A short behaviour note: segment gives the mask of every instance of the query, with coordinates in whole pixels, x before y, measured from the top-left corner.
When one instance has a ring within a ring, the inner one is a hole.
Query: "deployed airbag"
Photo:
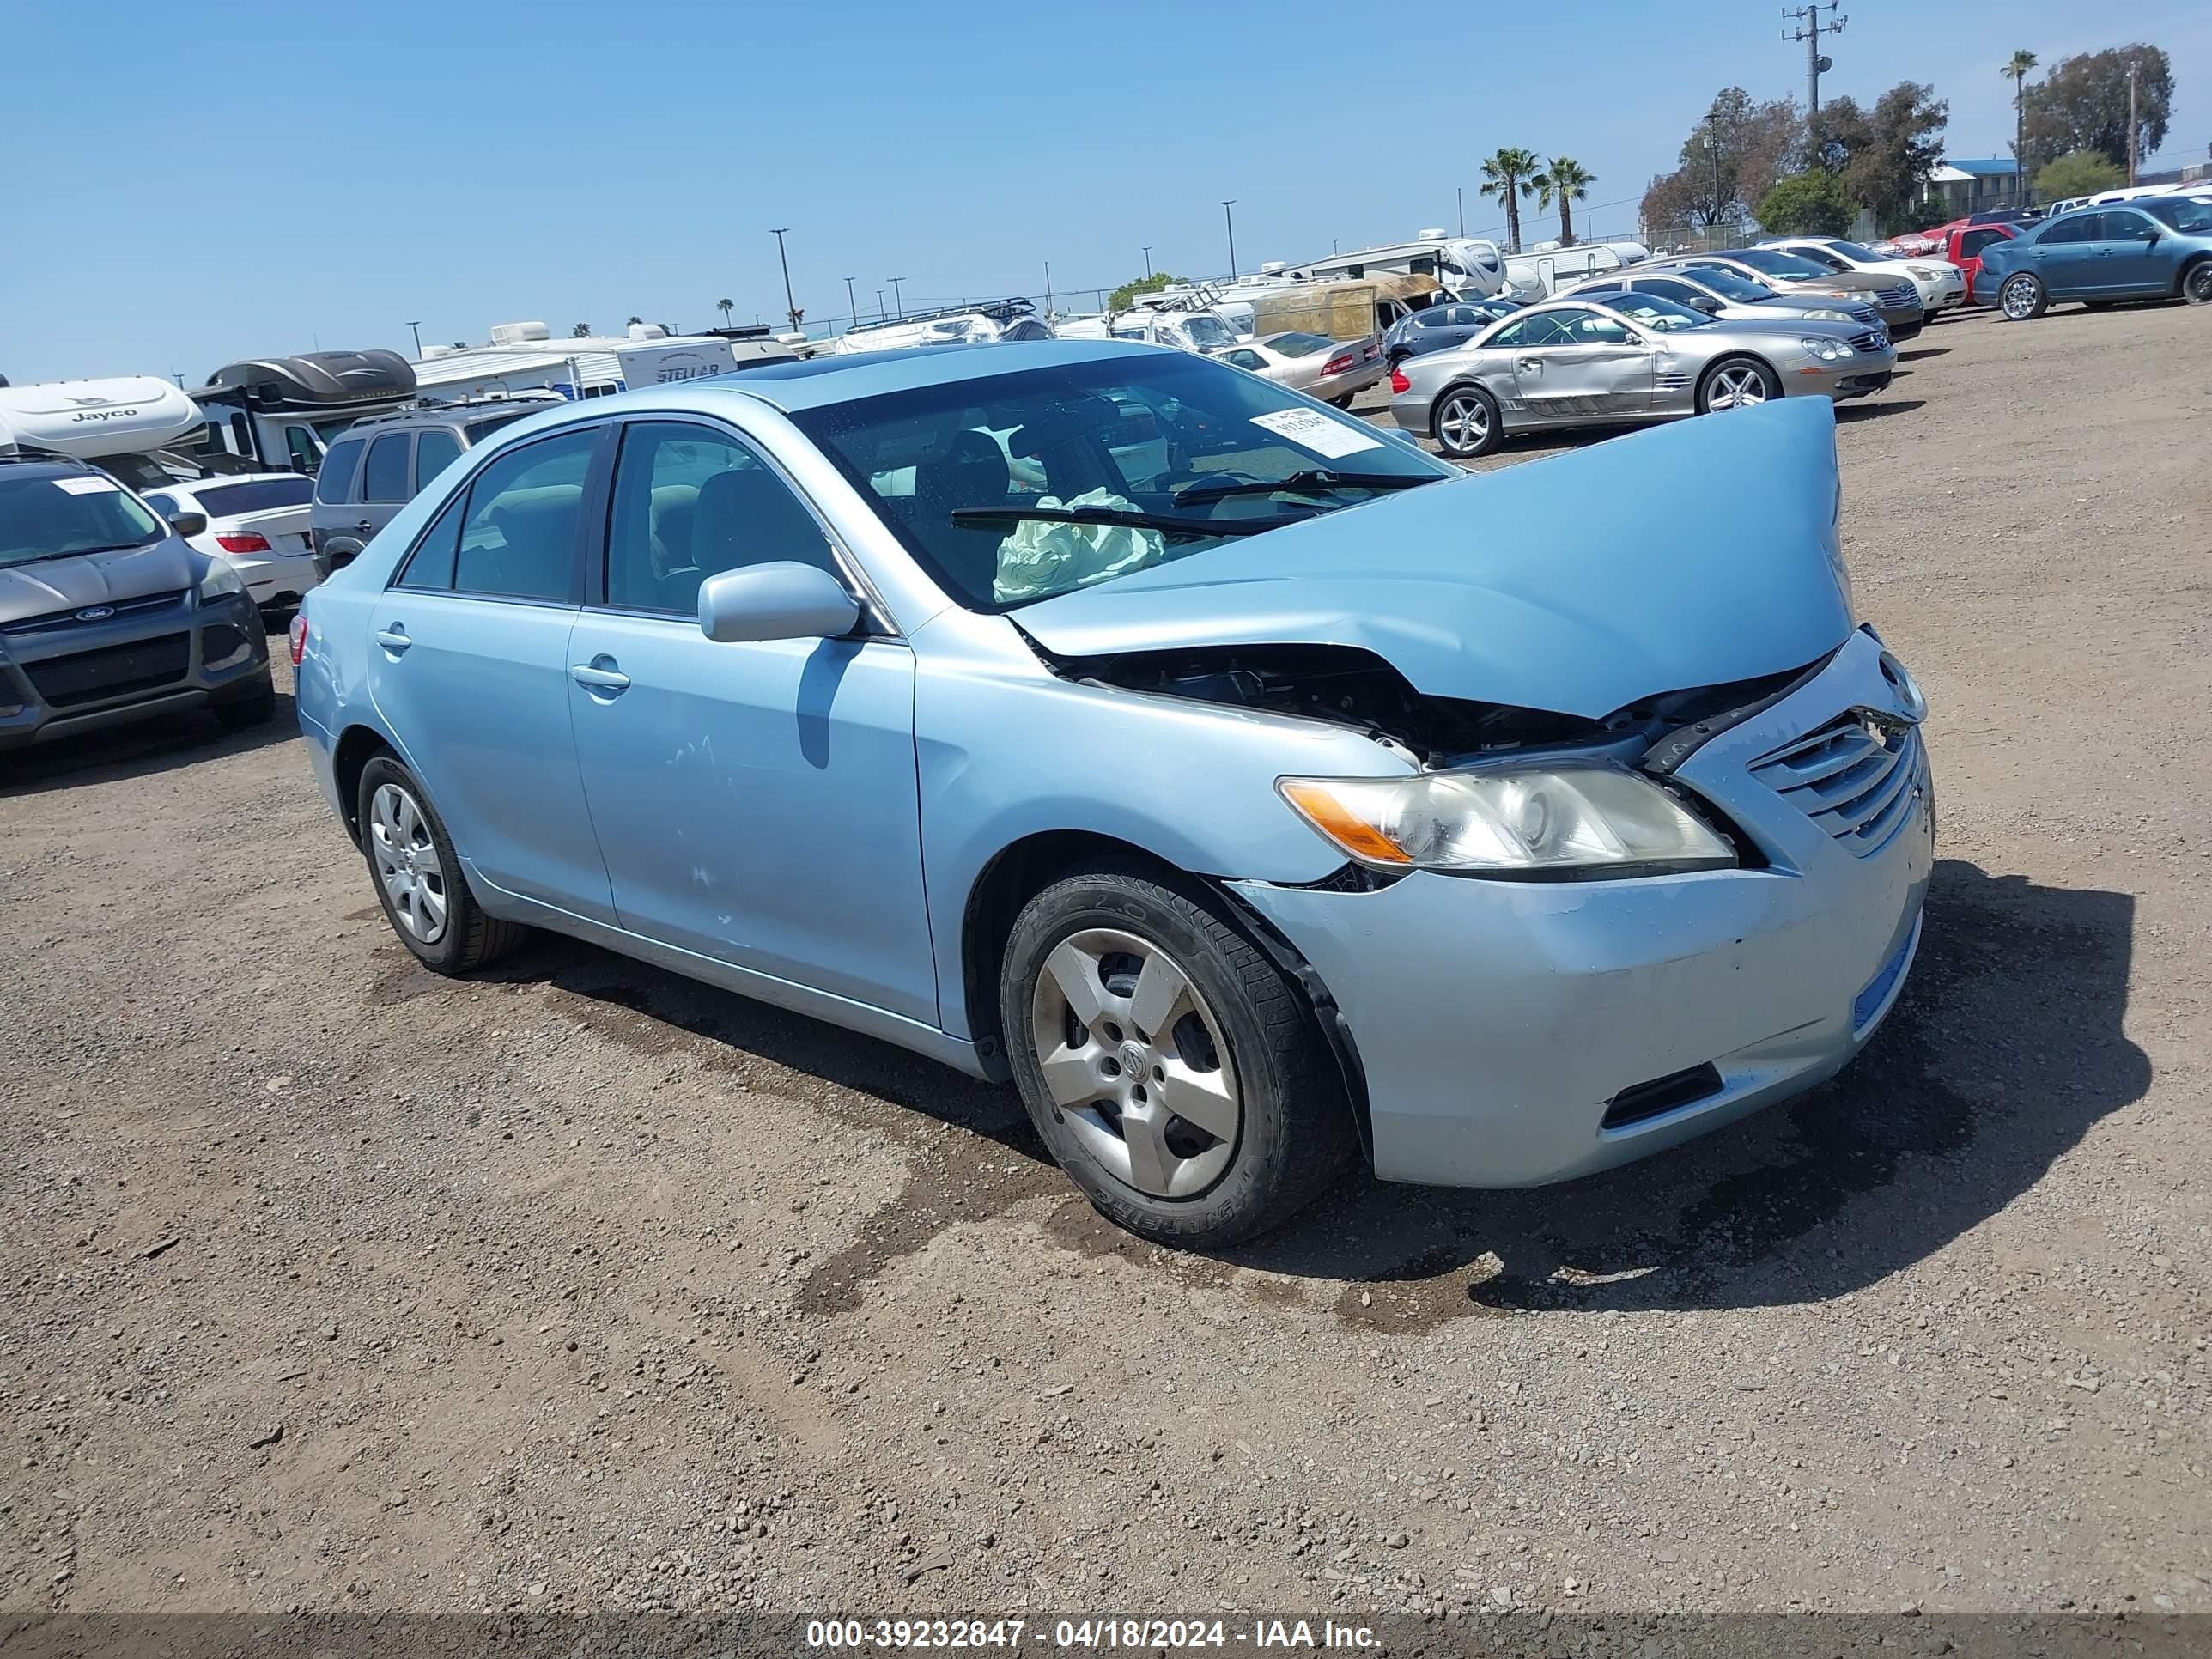
[[[1012,603],[1079,587],[1158,564],[1164,556],[1164,543],[1160,532],[1124,526],[1030,520],[1023,520],[999,545],[993,595],[999,603]],[[1060,510],[1094,507],[1126,512],[1139,511],[1136,503],[1101,486],[1063,501],[1052,495],[1040,497],[1039,508]]]

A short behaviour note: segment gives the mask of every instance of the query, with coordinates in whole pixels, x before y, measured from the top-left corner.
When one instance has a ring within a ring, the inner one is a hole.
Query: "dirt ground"
[[[1903,353],[1908,375],[1841,424],[1848,549],[1862,608],[1927,686],[1942,817],[1925,947],[1904,1000],[1873,1049],[1833,1085],[1651,1162],[1567,1187],[1514,1194],[1402,1189],[1355,1177],[1304,1224],[1224,1260],[1173,1256],[1108,1230],[1045,1163],[1012,1092],[583,946],[546,940],[473,984],[422,973],[386,930],[363,869],[313,792],[289,717],[251,737],[188,724],[10,768],[0,799],[0,1610],[635,1608],[903,1612],[1548,1609],[2212,1609],[2208,1263],[2212,1258],[2208,781],[2212,741],[2212,313],[2152,308],[1939,324]],[[1713,534],[1727,534],[1728,479],[1712,479]]]

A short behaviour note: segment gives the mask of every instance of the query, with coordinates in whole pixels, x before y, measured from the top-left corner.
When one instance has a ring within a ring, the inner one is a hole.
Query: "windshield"
[[[1636,293],[1604,296],[1603,303],[1610,309],[1656,331],[1671,332],[1718,325],[1714,319],[1672,300],[1650,294]]]
[[[2212,234],[2212,202],[2193,198],[2179,198],[2167,201],[2138,201],[2135,204],[2179,233],[2195,234]]]
[[[1219,318],[1211,315],[1197,315],[1187,319],[1182,325],[1183,331],[1192,343],[1202,350],[1228,348],[1236,343],[1236,335]]]
[[[1324,411],[1277,386],[1200,356],[1151,352],[955,381],[795,413],[792,418],[876,509],[883,521],[954,599],[973,610],[995,613],[1217,546],[1224,540],[1372,500],[1390,485],[1457,477],[1457,472],[1354,419]],[[1023,508],[1066,517],[1114,514],[1113,521],[1066,523],[1021,518]],[[1326,483],[1330,475],[1388,481],[1380,485]],[[1272,494],[1268,483],[1299,477]]]
[[[1726,268],[1700,266],[1693,268],[1696,279],[1726,299],[1739,303],[1757,303],[1774,297],[1775,290],[1762,283]]]
[[[1869,247],[1848,240],[1832,240],[1824,245],[1849,261],[1859,263],[1884,263],[1884,257]]]
[[[1771,276],[1790,280],[1823,276],[1831,273],[1806,258],[1775,250],[1753,248],[1733,251],[1724,257]]]
[[[0,477],[0,567],[46,558],[140,546],[162,539],[169,532],[142,504],[109,477],[92,473],[72,473],[58,476]]]

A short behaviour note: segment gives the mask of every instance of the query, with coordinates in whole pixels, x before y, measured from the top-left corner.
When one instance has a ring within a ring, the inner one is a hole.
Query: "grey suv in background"
[[[374,533],[452,461],[503,427],[551,405],[550,399],[483,401],[363,418],[345,429],[331,445],[319,471],[310,518],[310,538],[319,580],[351,562]]]

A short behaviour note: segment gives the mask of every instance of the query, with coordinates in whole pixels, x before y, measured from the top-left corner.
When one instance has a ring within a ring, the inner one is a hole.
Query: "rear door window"
[[[364,445],[362,440],[349,440],[338,443],[331,449],[318,475],[313,499],[324,504],[340,504],[349,500],[349,489]]]
[[[374,440],[363,471],[362,499],[377,502],[406,501],[412,494],[409,480],[409,459],[412,434],[404,432],[386,434]]]
[[[453,433],[444,428],[424,428],[417,435],[414,469],[415,488],[418,492],[461,453],[461,444]]]
[[[479,471],[470,489],[456,556],[453,586],[457,591],[495,597],[538,600],[565,600],[573,592],[575,555],[585,484],[600,428],[594,427],[565,433],[501,453]]]

